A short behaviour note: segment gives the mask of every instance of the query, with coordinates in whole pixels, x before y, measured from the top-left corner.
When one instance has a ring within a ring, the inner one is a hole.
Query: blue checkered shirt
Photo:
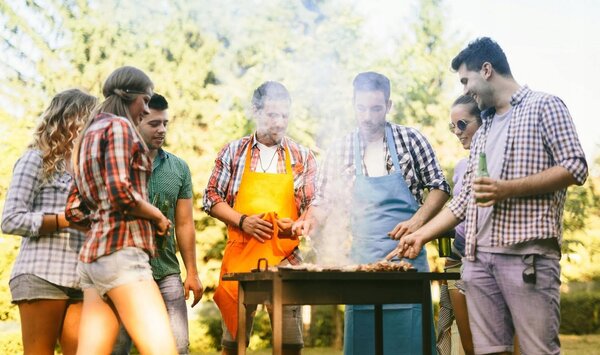
[[[14,166],[13,175],[6,197],[2,219],[2,229],[4,233],[22,236],[21,245],[10,276],[11,280],[19,275],[32,274],[58,285],[75,288],[79,288],[79,279],[75,272],[79,252],[85,238],[84,233],[71,229],[63,229],[59,232],[43,235],[38,234],[44,214],[56,214],[64,212],[67,196],[73,182],[72,177],[67,173],[57,174],[47,182],[42,182],[42,157],[39,150],[27,150]]]
[[[407,185],[419,205],[423,204],[424,190],[440,189],[450,195],[450,187],[445,178],[441,167],[436,157],[433,149],[425,137],[416,129],[387,122],[385,126],[390,126],[398,155],[399,165]],[[356,169],[354,161],[354,145],[359,144],[359,150],[364,156],[365,146],[361,139],[356,139],[356,131],[335,142],[329,151],[317,178],[317,195],[313,204],[322,205],[339,193],[348,193],[352,188]],[[394,171],[391,155],[387,144],[385,144],[385,156],[388,174]],[[363,160],[361,167],[364,175],[369,176]]]

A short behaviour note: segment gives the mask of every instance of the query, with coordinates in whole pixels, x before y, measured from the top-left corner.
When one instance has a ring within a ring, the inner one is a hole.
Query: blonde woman
[[[148,103],[153,93],[153,84],[147,75],[139,69],[131,67],[121,67],[110,74],[103,86],[104,100],[93,114],[74,150],[75,183],[69,196],[66,211],[67,219],[77,224],[89,224],[90,228],[80,254],[80,259],[77,267],[84,295],[84,302],[79,338],[78,354],[110,353],[117,336],[120,320],[142,354],[176,354],[176,348],[164,302],[152,275],[148,257],[156,255],[154,242],[155,228],[158,235],[166,235],[171,223],[159,210],[148,202],[147,182],[152,171],[152,163],[147,154],[148,150],[135,127],[144,115],[149,113]]]
[[[2,229],[4,233],[22,236],[20,249],[13,267],[9,283],[13,303],[18,305],[20,316],[24,354],[52,354],[58,338],[63,354],[75,354],[77,346],[77,335],[83,296],[75,270],[78,254],[84,239],[84,233],[70,228],[64,213],[67,196],[73,181],[69,164],[73,143],[91,110],[96,103],[96,98],[75,88],[57,94],[43,114],[35,131],[33,142],[15,164],[12,180],[6,197],[2,220]]]

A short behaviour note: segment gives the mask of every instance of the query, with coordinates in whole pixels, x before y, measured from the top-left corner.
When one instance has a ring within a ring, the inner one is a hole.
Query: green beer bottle
[[[487,168],[486,152],[481,152],[479,155],[479,159],[477,171],[477,177],[489,177],[489,174]],[[480,198],[475,200],[478,202],[482,203],[487,201],[486,199],[482,199]]]
[[[168,211],[169,213],[169,201],[162,198],[161,194],[155,193],[152,198],[152,204],[159,209],[164,216],[168,218],[169,216]],[[167,236],[163,236],[155,235],[155,242],[157,249],[161,250],[165,248],[166,244],[166,240]]]
[[[454,229],[445,232],[442,236],[438,238],[438,251],[439,257],[447,257],[451,256],[451,244],[452,246],[451,238],[454,237]]]
[[[169,214],[170,204],[168,199],[164,198],[163,198],[159,205],[159,209],[163,215],[167,218],[169,218]],[[160,250],[164,250],[166,246],[168,237],[169,236],[166,235],[162,236],[157,236],[157,245]]]

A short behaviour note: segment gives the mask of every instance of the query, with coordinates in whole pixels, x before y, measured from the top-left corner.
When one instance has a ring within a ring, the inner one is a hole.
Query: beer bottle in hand
[[[489,177],[489,174],[487,168],[486,152],[481,152],[479,155],[479,159],[477,173],[477,177]],[[487,199],[484,199],[480,198],[475,200],[478,202],[482,203],[487,202]]]
[[[162,214],[167,218],[169,218],[169,214],[170,204],[168,199],[164,198],[163,198],[160,204],[159,208]],[[162,235],[164,236],[158,236],[157,239],[157,244],[159,249],[165,249],[168,236],[166,235]]]
[[[162,198],[161,194],[155,193],[152,198],[152,205],[158,208],[163,215],[168,218],[169,206],[169,201]],[[155,243],[156,247],[160,250],[164,249],[166,245],[166,240],[167,236],[160,236],[157,234],[155,234]]]

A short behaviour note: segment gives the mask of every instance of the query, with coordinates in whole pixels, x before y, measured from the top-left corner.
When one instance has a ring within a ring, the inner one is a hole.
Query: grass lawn
[[[581,354],[590,355],[600,355],[600,334],[592,334],[588,335],[584,335],[580,336],[574,335],[560,335],[561,342],[562,354],[567,355],[577,355]]]
[[[340,350],[335,350],[331,348],[305,348],[302,352],[303,355],[342,355],[343,352]],[[253,351],[247,351],[247,355],[268,355],[272,354],[272,349],[268,348],[270,349],[265,349]],[[211,352],[209,353],[193,353],[190,355],[221,355],[217,352]]]
[[[587,355],[600,355],[600,334],[594,334],[590,335],[584,335],[580,336],[574,335],[562,335],[560,336],[562,347],[561,353],[564,355],[578,355],[582,354]],[[343,351],[339,351],[329,348],[307,348],[303,350],[303,355],[341,355]],[[248,351],[247,354],[252,355],[268,355],[272,353],[270,349],[262,349],[264,350],[252,351]],[[214,352],[209,353],[195,353],[195,355],[217,355],[220,353]]]

